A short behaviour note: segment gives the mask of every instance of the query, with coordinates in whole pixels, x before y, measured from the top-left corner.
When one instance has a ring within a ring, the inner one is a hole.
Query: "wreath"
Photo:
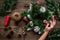
[[[31,3],[29,7],[28,11],[22,13],[23,18],[25,19],[25,17],[28,21],[27,25],[25,27],[27,31],[32,30],[35,32],[39,34],[42,34],[44,31],[44,29],[46,25],[46,19],[48,23],[51,19],[53,12],[48,10],[45,5],[42,5],[38,7],[36,4],[37,3],[33,4]]]
[[[25,31],[30,31],[31,30],[35,32],[40,35],[44,32],[45,26],[48,25],[46,24],[51,22],[49,21],[53,18],[56,18],[54,19],[59,20],[60,18],[60,3],[55,1],[56,0],[45,0],[46,2],[46,4],[38,5],[37,7],[37,3],[30,3],[28,6],[28,3],[25,7],[27,6],[28,8],[28,10],[23,12],[22,15],[23,22],[24,20],[26,22],[26,26],[23,27],[27,30]],[[58,30],[54,29],[53,28],[53,32],[52,30],[48,36],[47,36],[46,40],[57,40],[58,37],[58,40],[59,40],[60,34],[59,28]],[[46,21],[47,21],[47,22],[46,23]]]

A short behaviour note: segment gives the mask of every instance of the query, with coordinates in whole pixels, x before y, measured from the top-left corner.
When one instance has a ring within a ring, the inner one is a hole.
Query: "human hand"
[[[49,32],[52,28],[53,29],[56,23],[56,19],[55,21],[54,17],[52,21],[50,21],[50,25],[48,22],[45,28],[45,32]]]

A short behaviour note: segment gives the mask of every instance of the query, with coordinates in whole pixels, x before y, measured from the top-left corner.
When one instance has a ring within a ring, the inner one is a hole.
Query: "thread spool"
[[[19,21],[21,18],[21,14],[18,12],[14,12],[12,15],[12,19],[15,21]]]

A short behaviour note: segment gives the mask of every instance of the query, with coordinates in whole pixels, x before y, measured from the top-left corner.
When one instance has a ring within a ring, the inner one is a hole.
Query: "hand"
[[[45,29],[45,32],[49,32],[51,29],[53,29],[56,23],[56,20],[53,18],[53,20],[52,21],[50,21],[50,24],[48,22]],[[50,26],[49,26],[50,25]]]
[[[39,40],[45,40],[50,30],[53,29],[56,23],[56,19],[55,21],[54,17],[52,21],[50,21],[50,24],[46,22],[48,21],[45,20],[42,22],[47,23],[46,28],[45,26],[45,31],[41,37],[40,36]]]

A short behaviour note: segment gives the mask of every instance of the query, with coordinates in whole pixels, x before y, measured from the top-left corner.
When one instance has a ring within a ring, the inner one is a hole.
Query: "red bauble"
[[[45,28],[47,25],[47,23],[44,23]]]
[[[10,16],[6,16],[6,18],[4,22],[4,27],[7,27],[9,24],[9,22],[11,18]]]
[[[46,20],[43,20],[44,25],[46,28],[47,22]]]
[[[21,19],[24,20],[22,21],[28,22],[28,19],[25,17]]]
[[[45,20],[43,20],[43,23],[47,23],[47,21]]]

